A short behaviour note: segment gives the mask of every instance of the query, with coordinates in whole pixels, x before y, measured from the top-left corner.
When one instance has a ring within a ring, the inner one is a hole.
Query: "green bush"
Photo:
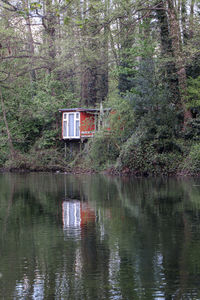
[[[95,136],[89,143],[88,151],[89,157],[89,159],[94,169],[99,169],[101,170],[106,168],[110,166],[115,161],[119,154],[119,146],[116,139],[111,133],[102,131],[95,135]]]
[[[185,140],[189,140],[198,141],[200,140],[200,119],[199,114],[196,118],[192,118],[192,119],[188,121],[188,125],[186,129],[183,134],[185,139]]]
[[[117,142],[121,144],[125,141],[132,135],[135,124],[134,111],[129,99],[121,97],[118,95],[114,95],[113,98],[109,103],[112,108],[112,111],[109,116],[109,120],[110,126],[113,136],[120,142]]]
[[[59,133],[57,129],[50,128],[43,131],[41,137],[38,137],[38,138],[32,148],[32,150],[42,150],[46,149],[53,148],[58,144],[60,144],[60,143],[59,139],[58,141]]]
[[[188,97],[187,108],[193,109],[194,108],[200,108],[200,76],[199,76],[195,78],[189,77],[188,82]]]
[[[4,166],[9,170],[11,171],[16,170],[39,171],[49,171],[66,170],[67,167],[68,169],[68,164],[65,158],[64,157],[64,153],[60,153],[55,149],[46,149],[44,150],[40,150],[36,151],[34,150],[27,154],[16,153],[16,156],[14,160],[10,159],[7,160]]]
[[[196,175],[200,174],[200,143],[196,143],[192,145],[189,153],[183,162],[181,168],[180,172],[183,174],[190,175]]]
[[[137,138],[131,137],[123,147],[118,160],[116,168],[119,172],[133,174],[138,176],[159,175],[170,175],[175,174],[182,159],[182,155],[180,151],[158,152],[156,146],[154,142],[138,142]]]
[[[30,160],[27,154],[21,154],[18,152],[15,153],[15,157],[14,159],[10,158],[7,159],[4,165],[4,167],[10,171],[17,170],[29,170],[30,168]]]
[[[0,167],[3,167],[6,161],[9,157],[9,152],[7,140],[3,135],[1,138],[0,136]]]

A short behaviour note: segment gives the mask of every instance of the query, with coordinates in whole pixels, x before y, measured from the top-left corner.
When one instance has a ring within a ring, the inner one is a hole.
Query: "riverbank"
[[[197,142],[188,144],[177,142],[169,150],[169,147],[161,152],[156,143],[137,143],[132,139],[124,144],[118,152],[114,151],[110,144],[108,148],[104,140],[97,137],[79,153],[70,153],[66,156],[60,149],[49,149],[33,151],[23,154],[19,152],[15,152],[15,157],[6,159],[0,166],[0,172],[18,172],[22,173],[29,172],[46,172],[76,174],[83,174],[104,173],[113,175],[141,177],[174,176],[200,176],[200,146]]]
[[[38,166],[34,168],[23,168],[19,167],[17,168],[14,166],[10,166],[9,168],[3,167],[0,168],[0,173],[9,173],[7,172],[14,173],[34,173],[32,172],[39,173],[47,172],[52,173],[56,173],[75,174],[92,174],[99,173],[93,169],[90,169],[78,166],[74,167],[67,166],[63,167],[59,166],[45,166],[47,167],[42,166],[40,167]]]
[[[77,166],[74,167],[61,167],[63,168],[55,167],[51,167],[31,168],[24,169],[26,168],[17,168],[13,167],[9,168],[0,168],[0,173],[45,173],[66,174],[70,174],[74,175],[81,174],[102,174],[114,176],[133,177],[158,177],[162,176],[167,177],[200,177],[200,172],[196,173],[195,174],[188,171],[173,173],[167,173],[169,174],[163,173],[149,174],[147,172],[143,173],[139,171],[132,171],[127,168],[121,171],[117,170],[115,167],[111,167],[107,169],[103,170],[96,170],[92,168],[91,169],[83,167]]]

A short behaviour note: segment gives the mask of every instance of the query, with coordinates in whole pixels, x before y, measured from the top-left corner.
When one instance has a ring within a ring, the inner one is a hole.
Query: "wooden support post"
[[[72,143],[71,140],[69,145],[70,147],[70,157],[72,157],[73,147],[72,148]]]
[[[65,160],[67,156],[67,149],[66,140],[65,142]]]

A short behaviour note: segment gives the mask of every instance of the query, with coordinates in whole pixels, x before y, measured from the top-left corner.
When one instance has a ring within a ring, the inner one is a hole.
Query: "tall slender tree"
[[[170,36],[172,43],[172,47],[174,58],[177,75],[180,98],[180,103],[182,110],[183,108],[184,116],[184,127],[186,126],[187,122],[191,117],[191,113],[187,108],[186,104],[187,96],[187,79],[186,72],[184,55],[182,51],[182,46],[180,38],[180,30],[179,23],[177,17],[177,12],[173,0],[167,0],[168,8],[169,19],[170,31]]]

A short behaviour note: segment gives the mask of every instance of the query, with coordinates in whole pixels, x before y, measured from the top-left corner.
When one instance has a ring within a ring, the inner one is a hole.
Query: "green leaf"
[[[67,16],[67,17],[64,18],[64,25],[68,25],[70,22],[71,18]]]
[[[78,20],[74,23],[77,23],[75,24],[79,26],[79,28],[83,28],[83,24],[84,25],[82,20]]]
[[[30,4],[30,8],[31,10],[40,9],[42,8],[42,5],[40,3],[34,2]]]

